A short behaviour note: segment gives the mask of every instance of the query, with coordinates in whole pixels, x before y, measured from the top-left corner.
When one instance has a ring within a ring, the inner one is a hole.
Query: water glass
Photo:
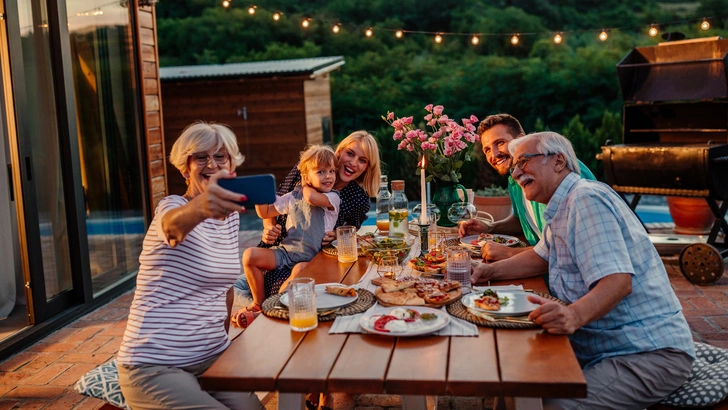
[[[292,280],[288,287],[289,307],[289,319],[292,330],[300,332],[308,331],[317,327],[318,321],[316,305],[315,281],[311,278],[297,278]]]
[[[452,222],[456,224],[461,221],[466,221],[477,216],[477,210],[474,205],[467,202],[460,202],[452,204],[447,213],[448,219]]]
[[[336,229],[337,235],[337,249],[338,261],[343,263],[354,262],[357,260],[357,246],[356,227],[345,225],[346,226],[341,226]]]
[[[464,286],[471,286],[470,280],[471,274],[471,259],[469,250],[459,246],[451,246],[446,249],[446,256],[447,260],[446,265],[447,273],[447,279],[448,279],[460,282]]]
[[[402,271],[402,267],[399,263],[398,258],[393,256],[386,256],[378,259],[377,272],[380,277],[392,279],[396,279]]]

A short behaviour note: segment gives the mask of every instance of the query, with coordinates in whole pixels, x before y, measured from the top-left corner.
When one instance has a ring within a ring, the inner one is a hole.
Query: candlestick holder
[[[420,257],[424,256],[425,254],[429,252],[429,234],[428,232],[430,227],[429,223],[425,224],[417,223],[419,228],[420,240],[421,243],[420,248]]]

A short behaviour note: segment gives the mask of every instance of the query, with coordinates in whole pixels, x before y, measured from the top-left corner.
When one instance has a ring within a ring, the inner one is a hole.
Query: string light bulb
[[[517,45],[519,43],[519,39],[518,35],[513,35],[510,41],[513,45]]]
[[[365,31],[365,35],[368,37],[372,37],[373,33],[373,29],[371,27],[369,28]]]
[[[335,34],[340,32],[340,26],[339,24],[335,24],[332,28],[332,32],[335,33]]]
[[[256,8],[256,6],[250,6],[248,9],[248,13],[251,15],[255,14]]]
[[[434,39],[434,41],[438,44],[442,43],[442,36],[438,34],[437,34]]]
[[[702,23],[700,24],[700,28],[703,30],[708,30],[710,27],[710,23],[706,20],[708,19],[703,19]]]
[[[479,43],[479,38],[477,36],[473,36],[471,39],[471,43],[474,45],[478,45]]]
[[[598,38],[602,41],[606,41],[608,39],[608,35],[606,31],[606,30],[603,29],[599,35]]]
[[[398,38],[402,38],[403,36],[403,31],[401,30],[397,30],[395,33],[395,37]]]
[[[303,28],[308,28],[310,25],[310,18],[307,18],[303,20],[301,24]]]
[[[562,36],[558,33],[553,37],[553,42],[556,44],[561,44],[563,40]]]
[[[649,30],[648,33],[650,36],[655,37],[658,33],[658,31],[654,24],[652,25]]]
[[[228,8],[230,5],[230,1],[228,0],[224,0],[222,1],[222,5],[224,8]]]
[[[280,13],[277,12],[273,14],[272,17],[274,21],[279,21],[281,16]]]

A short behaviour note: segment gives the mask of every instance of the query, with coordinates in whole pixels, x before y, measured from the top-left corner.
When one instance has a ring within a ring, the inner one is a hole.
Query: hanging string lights
[[[510,36],[510,43],[515,46],[519,44],[521,36],[540,36],[548,33],[542,32],[514,33],[504,33],[500,32],[486,33],[439,32],[420,31],[396,29],[377,28],[381,30],[393,32],[397,39],[402,39],[405,33],[434,35],[434,41],[437,45],[443,43],[445,36],[469,36],[471,44],[475,46],[479,45],[481,36],[501,37]],[[669,25],[673,25],[699,22],[700,29],[707,30],[711,27],[709,20],[716,18],[721,18],[726,16],[714,16],[699,19],[675,21],[667,23],[661,23],[651,24],[647,32],[648,36],[655,37],[659,32],[658,27],[663,27]],[[599,41],[606,42],[609,38],[609,30],[620,30],[639,29],[637,25],[633,27],[620,27],[602,28],[598,35]],[[331,24],[331,32],[338,35],[344,27],[340,22],[335,23],[323,21],[324,24]],[[562,44],[564,40],[565,31],[558,31],[553,35],[552,40],[555,44]],[[305,29],[309,28],[312,21],[312,17],[304,17],[301,21],[301,26]],[[277,22],[281,20],[283,13],[279,11],[272,13],[273,20]],[[365,37],[372,37],[374,33],[373,27],[369,27],[364,30]],[[247,10],[250,15],[254,15],[258,7],[254,5],[250,5]],[[232,0],[223,0],[221,3],[223,8],[230,8]],[[593,30],[585,29],[580,29],[573,32],[587,32]],[[359,25],[358,29],[363,28]]]

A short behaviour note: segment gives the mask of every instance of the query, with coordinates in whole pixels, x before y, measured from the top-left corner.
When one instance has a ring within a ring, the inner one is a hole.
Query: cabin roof
[[[243,77],[266,77],[303,75],[308,74],[313,78],[330,72],[344,64],[344,56],[324,57],[266,61],[222,64],[164,67],[160,68],[160,81],[225,77],[238,78]]]

